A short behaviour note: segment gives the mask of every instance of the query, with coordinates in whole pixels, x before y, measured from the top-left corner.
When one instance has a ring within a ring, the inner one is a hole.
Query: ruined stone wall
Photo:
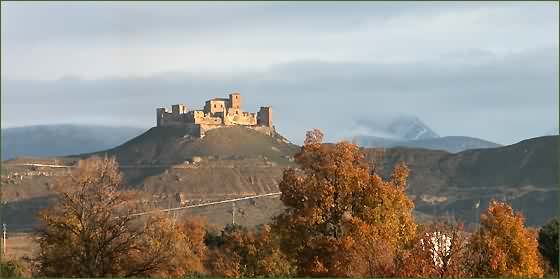
[[[161,125],[158,126],[177,126],[184,125],[185,123],[184,119],[182,116],[182,115],[177,116],[171,113],[168,113],[164,114],[161,121]]]
[[[230,111],[231,112],[224,116],[224,125],[255,125],[257,124],[257,120],[256,115],[255,113],[242,112],[241,114],[235,114]]]
[[[183,125],[184,122],[183,119],[184,114],[174,114],[169,112],[164,108],[158,108],[156,111],[157,122],[157,126],[168,126]]]
[[[214,100],[210,100],[206,101],[204,109],[204,112],[207,113],[213,114],[219,112],[226,112],[227,108],[226,100],[220,99],[212,99]]]
[[[177,104],[172,106],[171,113],[164,108],[160,108],[156,109],[157,126],[175,126],[184,125],[182,126],[197,125],[195,129],[200,129],[202,134],[207,130],[221,127],[222,126],[229,126],[240,125],[248,127],[262,126],[263,127],[272,127],[272,113],[270,107],[261,107],[258,113],[243,112],[241,109],[241,97],[239,93],[231,93],[228,98],[216,98],[206,101],[204,110],[198,110],[188,111],[187,106],[183,104]]]
[[[271,107],[261,107],[258,113],[257,118],[258,125],[263,126],[272,127],[272,112]]]
[[[218,117],[214,117],[207,114],[202,111],[194,111],[192,115],[193,119],[192,123],[197,124],[217,125],[219,125],[223,124],[222,118]]]
[[[183,114],[187,113],[187,109],[186,105],[182,104],[175,104],[177,105],[172,105],[172,114],[178,116],[179,114]]]

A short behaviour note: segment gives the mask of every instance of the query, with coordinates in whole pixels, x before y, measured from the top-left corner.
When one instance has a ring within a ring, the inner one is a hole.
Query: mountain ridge
[[[471,149],[492,148],[501,146],[502,145],[474,137],[460,136],[449,136],[417,140],[399,140],[389,139],[371,136],[358,136],[353,137],[352,141],[353,141],[360,146],[365,147],[389,148],[400,147],[421,148],[435,150],[443,150],[452,153],[456,153]]]

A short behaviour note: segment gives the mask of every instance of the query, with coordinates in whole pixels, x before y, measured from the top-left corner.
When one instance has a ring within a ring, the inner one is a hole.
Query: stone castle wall
[[[156,115],[157,126],[183,126],[188,127],[193,130],[193,134],[197,134],[202,137],[206,131],[216,128],[227,126],[239,125],[249,127],[272,127],[272,116],[270,107],[261,107],[257,113],[244,112],[241,108],[241,97],[239,93],[231,93],[228,98],[216,98],[206,101],[203,110],[188,110],[186,105],[182,104],[173,105],[171,113],[164,108],[157,108]]]
[[[257,125],[257,119],[255,113],[251,113],[243,112],[240,114],[236,114],[229,112],[231,113],[226,114],[223,118],[224,125]]]

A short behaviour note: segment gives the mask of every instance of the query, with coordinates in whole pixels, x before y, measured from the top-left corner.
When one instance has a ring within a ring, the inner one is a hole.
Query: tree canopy
[[[77,169],[69,176],[62,180],[57,187],[59,201],[39,214],[41,226],[37,233],[40,250],[38,258],[39,274],[44,276],[73,277],[185,276],[197,270],[189,264],[189,259],[194,258],[189,238],[177,224],[161,213],[142,218],[136,218],[129,214],[135,210],[134,196],[123,190],[122,178],[116,160],[108,158],[92,158],[80,162]]]
[[[539,246],[539,250],[543,256],[550,264],[554,272],[559,273],[559,239],[560,219],[557,217],[549,222],[540,229],[538,237]]]
[[[363,152],[354,144],[343,142],[335,144],[322,144],[322,134],[319,130],[309,131],[302,150],[294,157],[300,168],[287,169],[279,186],[282,192],[281,199],[287,209],[275,219],[274,227],[281,236],[283,250],[297,261],[299,276],[373,276],[385,271],[369,269],[347,262],[356,260],[369,261],[368,252],[379,250],[379,245],[383,245],[383,252],[392,253],[408,243],[414,238],[416,226],[412,215],[413,203],[406,195],[405,191],[408,174],[408,169],[404,164],[400,164],[395,168],[391,177],[385,180],[376,174],[371,173]],[[369,267],[377,266],[372,262]]]
[[[472,267],[473,275],[479,277],[543,277],[543,270],[539,260],[538,244],[535,231],[525,228],[522,214],[514,211],[508,204],[496,201],[491,201],[489,208],[481,216],[481,228],[470,238],[470,246],[472,261]]]

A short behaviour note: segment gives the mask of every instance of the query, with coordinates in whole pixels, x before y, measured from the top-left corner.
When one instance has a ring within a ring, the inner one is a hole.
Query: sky
[[[326,139],[332,141],[355,135],[360,128],[357,124],[389,121],[403,115],[418,118],[440,136],[472,136],[503,144],[509,144],[557,131],[559,110],[559,25],[558,2],[449,2],[445,3],[403,2],[321,2],[154,3],[146,2],[26,3],[2,2],[1,29],[2,128],[28,125],[66,123],[145,127],[155,126],[155,108],[183,102],[191,109],[202,109],[204,100],[237,92],[241,92],[245,111],[257,111],[260,106],[273,106],[273,121],[278,131],[294,142],[301,142],[307,130],[320,127],[325,133]]]

